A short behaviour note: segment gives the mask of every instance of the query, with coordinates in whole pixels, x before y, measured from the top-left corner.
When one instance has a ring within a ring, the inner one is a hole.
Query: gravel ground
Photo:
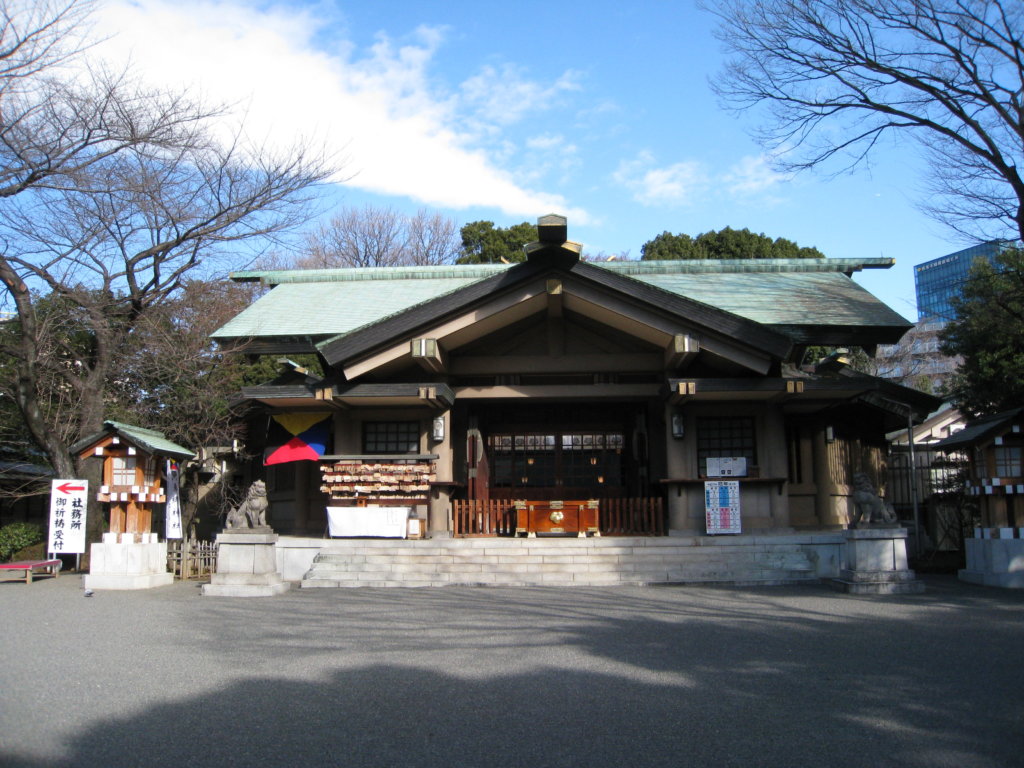
[[[825,587],[753,588],[688,587],[297,590],[274,599],[203,598],[194,582],[145,591],[83,593],[79,575],[66,574],[58,579],[0,583],[0,767],[21,768],[152,766],[541,766],[904,766],[972,768],[1024,765],[1024,593],[965,585],[948,576],[928,576],[924,595],[870,598],[833,593]]]

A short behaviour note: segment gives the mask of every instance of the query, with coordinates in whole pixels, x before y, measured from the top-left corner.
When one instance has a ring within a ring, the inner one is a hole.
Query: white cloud
[[[492,124],[509,124],[520,120],[531,111],[542,111],[565,92],[579,90],[579,73],[569,70],[553,83],[546,85],[527,79],[522,67],[507,63],[499,67],[485,65],[480,72],[464,81],[461,86],[461,96],[465,105],[473,110],[477,118]]]
[[[771,168],[770,158],[765,155],[745,156],[729,170],[723,177],[723,181],[729,191],[738,195],[748,195],[761,193],[777,186],[782,183],[790,180],[790,176],[776,172]]]
[[[269,7],[238,0],[112,0],[101,7],[98,29],[110,37],[91,52],[116,62],[131,59],[133,71],[154,84],[177,89],[186,88],[210,100],[238,105],[245,114],[246,130],[257,140],[274,147],[288,147],[299,141],[325,145],[330,153],[347,161],[338,178],[347,185],[382,194],[404,196],[426,204],[460,209],[475,206],[492,206],[509,215],[531,216],[557,209],[583,224],[587,218],[585,211],[572,209],[562,197],[526,189],[499,165],[459,117],[459,112],[472,107],[479,127],[484,110],[497,109],[489,126],[492,139],[501,140],[500,127],[523,113],[529,104],[575,87],[575,75],[569,72],[548,87],[528,82],[517,69],[480,72],[457,94],[443,92],[432,79],[432,59],[446,37],[443,28],[421,27],[400,43],[382,34],[366,52],[346,40],[331,40],[329,50],[323,41],[329,35],[324,18],[292,7]],[[508,78],[487,97],[483,91],[489,76]]]
[[[661,205],[682,206],[690,204],[697,195],[705,191],[709,182],[709,177],[702,164],[697,161],[685,161],[662,167],[655,167],[655,159],[649,152],[641,152],[634,160],[621,162],[613,177],[616,182],[623,185],[632,192],[635,200],[645,205]]]
[[[652,153],[644,151],[631,160],[622,161],[613,176],[614,180],[631,191],[635,200],[647,206],[669,206],[684,207],[709,197],[756,198],[763,203],[775,203],[779,200],[768,193],[784,183],[790,181],[790,177],[771,170],[769,158],[763,155],[744,157],[724,173],[716,173],[698,160],[686,160],[660,167]]]
[[[582,164],[578,147],[560,134],[545,133],[528,137],[524,142],[527,152],[527,160],[522,166],[531,174],[523,177],[525,181],[539,180],[551,174],[557,174],[560,181],[564,184],[571,184],[571,180]]]

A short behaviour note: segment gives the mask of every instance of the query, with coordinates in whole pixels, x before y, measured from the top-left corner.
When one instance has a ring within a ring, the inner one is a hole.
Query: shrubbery
[[[13,554],[24,548],[42,541],[44,537],[44,532],[41,526],[29,523],[19,522],[0,528],[0,562],[7,562]]]

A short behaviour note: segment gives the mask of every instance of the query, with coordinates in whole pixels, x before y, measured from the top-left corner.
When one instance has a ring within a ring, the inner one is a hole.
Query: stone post
[[[908,568],[906,549],[907,529],[890,526],[852,529],[842,532],[845,538],[842,566],[839,577],[832,582],[833,587],[841,591],[857,594],[878,594],[919,593],[925,591],[924,583],[916,580],[916,574]]]
[[[167,569],[167,543],[158,541],[157,533],[104,533],[102,542],[90,544],[90,572],[84,577],[83,584],[86,589],[113,590],[125,590],[144,589],[172,584],[174,576]]]
[[[203,586],[202,591],[203,596],[254,597],[272,596],[287,591],[290,585],[282,580],[276,564],[276,543],[279,537],[270,528],[227,530],[217,535],[218,552],[216,573],[211,577],[211,583]]]

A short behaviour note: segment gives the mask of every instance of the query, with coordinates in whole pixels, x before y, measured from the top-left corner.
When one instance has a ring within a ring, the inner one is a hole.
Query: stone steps
[[[537,585],[640,585],[666,583],[787,584],[819,581],[813,564],[799,544],[774,543],[764,537],[733,539],[704,537],[642,538],[585,538],[388,540],[355,539],[335,540],[323,548],[300,583],[303,588],[480,585],[526,586]]]

